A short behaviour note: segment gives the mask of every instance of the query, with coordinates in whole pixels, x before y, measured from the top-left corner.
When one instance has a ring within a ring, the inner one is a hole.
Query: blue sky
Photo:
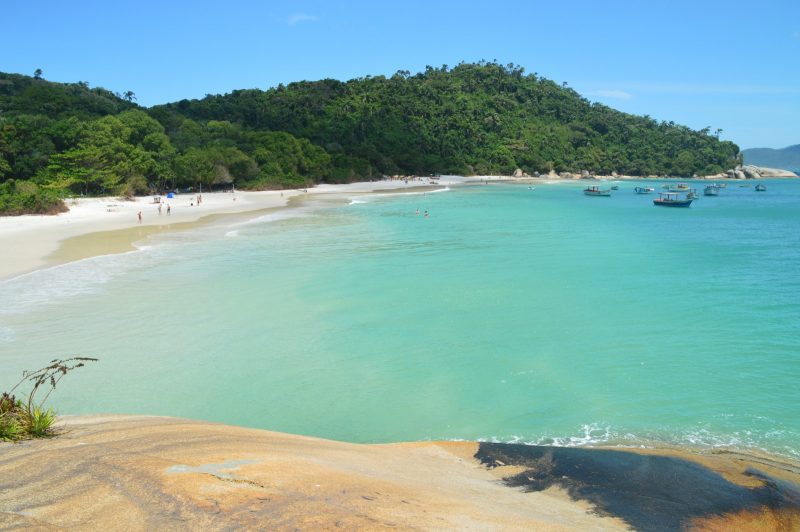
[[[564,81],[585,96],[624,111],[682,123],[697,129],[707,126],[723,129],[722,137],[743,147],[780,147],[800,143],[800,0],[726,1],[504,1],[307,1],[143,1],[132,2],[1,0],[0,71],[30,74],[40,67],[46,79],[63,82],[84,81],[116,91],[134,90],[142,106],[246,88],[267,88],[281,83],[330,77],[340,79],[382,74],[484,59],[516,64],[560,83]]]

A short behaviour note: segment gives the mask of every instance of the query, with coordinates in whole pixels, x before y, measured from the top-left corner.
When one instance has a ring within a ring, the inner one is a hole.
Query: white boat
[[[649,194],[653,193],[655,189],[652,187],[638,187],[638,186],[634,188],[635,193],[638,194]]]
[[[709,185],[704,188],[704,195],[707,196],[718,196],[720,187],[716,185]]]

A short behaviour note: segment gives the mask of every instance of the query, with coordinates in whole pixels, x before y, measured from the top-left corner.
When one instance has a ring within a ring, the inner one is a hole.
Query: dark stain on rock
[[[744,511],[755,512],[763,510],[797,512],[800,508],[800,486],[774,479],[751,468],[745,473],[758,478],[764,483],[756,488],[743,487],[729,481],[717,473],[701,465],[675,457],[639,454],[631,452],[601,449],[567,448],[510,444],[481,443],[475,457],[488,468],[505,465],[526,467],[525,471],[502,479],[507,485],[522,488],[526,491],[541,491],[553,486],[564,489],[573,500],[590,501],[598,515],[618,517],[635,529],[653,531],[686,529],[693,520],[719,518],[725,515]]]

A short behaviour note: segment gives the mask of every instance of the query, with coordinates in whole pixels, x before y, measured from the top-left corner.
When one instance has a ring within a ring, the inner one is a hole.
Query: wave
[[[378,197],[382,198],[384,197],[399,196],[418,195],[422,195],[438,193],[451,191],[451,189],[448,185],[443,188],[432,190],[415,191],[397,192],[388,192],[375,194],[371,197]]]
[[[296,208],[292,208],[266,214],[247,220],[235,223],[227,226],[228,228],[243,227],[254,225],[276,222],[277,221],[305,216],[307,213],[307,209]]]
[[[40,269],[0,282],[0,300],[16,302],[13,306],[0,306],[0,316],[23,313],[33,307],[66,299],[76,296],[96,292],[103,285],[130,268],[132,255],[141,254],[144,250],[137,249],[129,252],[91,257]]]
[[[736,451],[746,453],[754,451],[796,460],[800,458],[800,449],[780,443],[797,439],[783,430],[773,430],[763,433],[747,430],[733,432],[729,434],[720,434],[704,429],[700,429],[677,433],[636,434],[614,430],[611,426],[601,423],[583,424],[574,434],[564,435],[545,435],[531,438],[514,435],[503,437],[494,436],[476,439],[480,442],[501,443],[563,447],[594,447],[599,446],[625,448],[659,449],[672,448],[696,450],[711,449]]]

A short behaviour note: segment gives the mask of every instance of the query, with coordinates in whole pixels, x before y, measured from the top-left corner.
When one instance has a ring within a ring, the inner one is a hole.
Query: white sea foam
[[[419,195],[424,195],[445,192],[447,192],[451,190],[449,186],[440,189],[419,191],[392,192],[377,194],[372,197],[381,197],[379,198],[388,197],[398,196]]]
[[[235,237],[239,236],[239,231],[237,230],[230,230],[225,233],[225,237]]]
[[[136,249],[129,252],[95,256],[36,270],[0,282],[0,301],[7,301],[12,304],[0,306],[0,316],[20,314],[38,306],[59,302],[76,296],[96,293],[108,282],[134,269],[152,266],[168,257],[172,244],[185,242],[177,241],[171,242],[166,239],[167,235],[161,235],[156,243],[136,244]]]
[[[0,315],[8,315],[21,313],[33,307],[96,291],[100,285],[105,284],[123,269],[125,269],[124,261],[119,259],[123,255],[129,255],[140,251],[136,251],[124,254],[100,256],[76,261],[39,270],[18,276],[0,283],[0,301],[8,301],[12,304],[0,306]]]
[[[548,435],[531,438],[515,435],[509,435],[504,437],[494,436],[476,439],[481,442],[552,446],[557,447],[583,447],[604,446],[624,448],[668,448],[723,449],[743,452],[754,451],[796,459],[800,458],[800,452],[787,446],[776,445],[773,440],[786,440],[788,434],[783,430],[773,430],[760,435],[749,430],[737,431],[730,434],[718,434],[702,429],[680,433],[646,435],[615,431],[610,426],[600,423],[584,424],[576,434],[558,436]]]
[[[349,205],[359,204],[363,204],[368,203],[367,201],[358,199],[351,199],[349,203]]]
[[[263,215],[247,220],[229,225],[228,228],[241,227],[269,223],[304,216],[307,214],[307,209],[294,208],[296,209],[288,209]]]

